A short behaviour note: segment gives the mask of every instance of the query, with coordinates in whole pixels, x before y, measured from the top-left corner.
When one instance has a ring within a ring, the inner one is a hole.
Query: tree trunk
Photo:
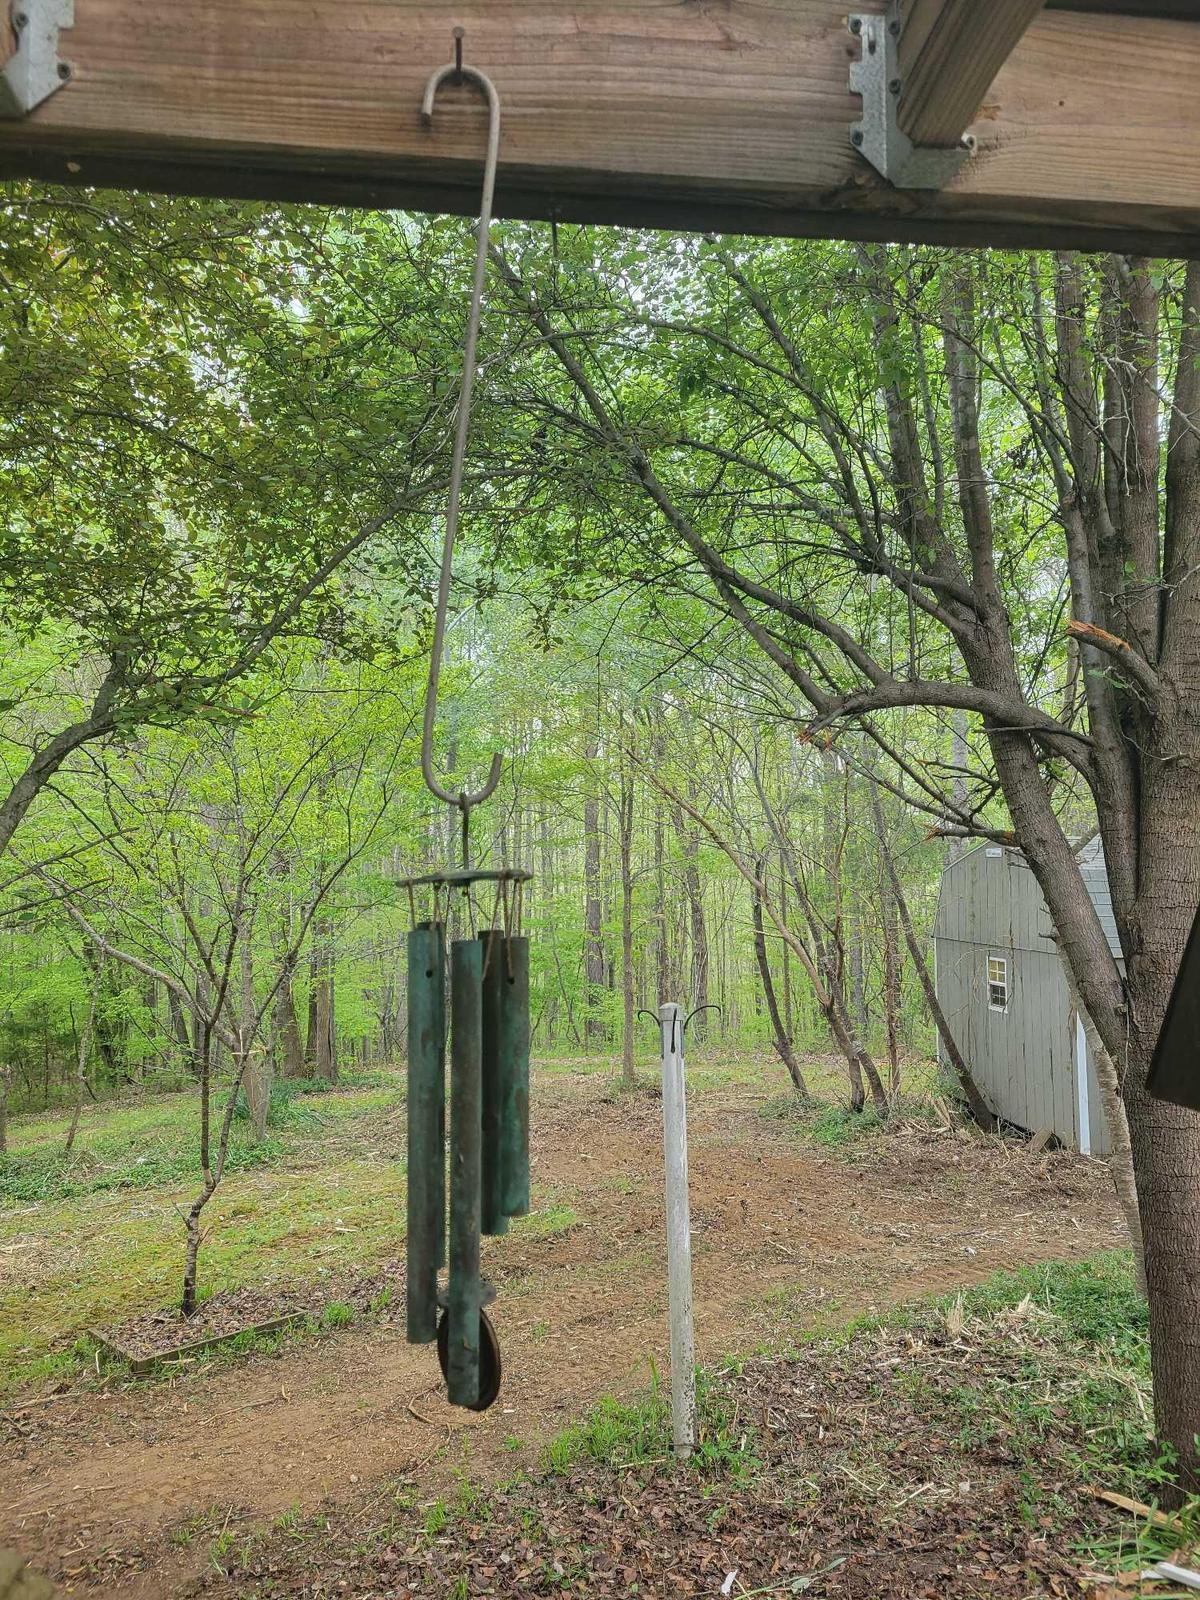
[[[253,962],[249,926],[243,926],[239,933],[241,972],[241,1006],[235,1074],[242,1080],[255,1137],[261,1142],[266,1136],[273,1076],[273,1065],[270,1054],[255,1039],[255,1003],[253,979]]]
[[[0,1156],[7,1153],[7,1116],[8,1098],[11,1079],[11,1068],[6,1065],[0,1067]]]
[[[676,807],[674,820],[684,864],[683,881],[689,911],[692,956],[690,1010],[708,1005],[709,949],[698,860],[699,843],[695,832],[686,826],[683,811]],[[704,1013],[693,1022],[692,1033],[697,1042],[704,1037]]]
[[[753,894],[753,932],[755,952],[765,1000],[773,1031],[776,1050],[787,1071],[797,1093],[804,1101],[810,1097],[800,1065],[781,1015],[770,965],[764,926],[762,896],[756,889]],[[765,865],[761,860],[756,867],[758,878],[763,879]]]
[[[901,1089],[900,1046],[901,965],[898,938],[896,903],[889,879],[880,884],[882,907],[881,927],[883,946],[884,978],[884,1004],[889,1074],[889,1096],[893,1101],[898,1097]]]
[[[72,1118],[65,1143],[64,1158],[70,1158],[77,1132],[86,1088],[86,1068],[90,1053],[100,989],[104,971],[104,963],[102,957],[96,963],[92,990],[87,1017],[79,1038],[76,1062],[75,1093]]]
[[[296,1010],[292,974],[289,968],[280,985],[276,1001],[276,1013],[282,1056],[282,1074],[285,1079],[303,1078],[305,1071],[304,1049]],[[386,1015],[380,1019],[383,1026],[385,1049],[388,1045]]]
[[[192,1039],[189,1032],[182,1002],[174,990],[168,987],[167,994],[168,1012],[172,1031],[179,1053],[180,1063],[195,1076],[197,1068]]]
[[[311,964],[311,982],[309,1002],[308,1035],[305,1057],[315,1076],[331,1082],[336,1080],[336,1060],[334,1034],[334,998],[333,989],[334,965],[332,925],[327,918],[322,918],[315,931]]]
[[[630,1088],[636,1084],[635,1057],[635,1004],[633,946],[633,900],[632,845],[634,817],[634,788],[631,775],[623,760],[620,776],[619,801],[619,829],[622,923],[622,986],[623,1020],[622,1080]]]
[[[316,1042],[314,1061],[317,1076],[331,1082],[336,1081],[337,1068],[334,1033],[335,1016],[332,971],[327,969],[319,983],[317,994],[316,1019]]]
[[[1129,1234],[1134,1257],[1137,1283],[1141,1294],[1146,1294],[1146,1270],[1141,1217],[1139,1212],[1130,1133],[1116,1066],[1086,1010],[1082,1006],[1073,975],[1065,960],[1060,960],[1076,1015],[1083,1027],[1089,1054],[1095,1069],[1111,1146],[1109,1166],[1116,1194]]]
[[[605,1023],[598,1010],[605,984],[605,964],[602,931],[600,810],[599,798],[593,778],[584,805],[585,964],[586,1008],[585,1037],[590,1045],[601,1041],[605,1035]],[[589,761],[595,760],[599,747],[593,743],[588,746],[586,754]]]
[[[865,1042],[869,1037],[870,1027],[866,995],[864,938],[861,923],[856,919],[852,927],[850,959],[853,1014],[860,1038]]]

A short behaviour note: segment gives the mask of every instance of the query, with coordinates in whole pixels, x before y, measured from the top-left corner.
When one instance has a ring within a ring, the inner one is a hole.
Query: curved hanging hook
[[[436,797],[463,810],[464,824],[469,809],[487,799],[495,791],[501,775],[502,757],[499,751],[493,755],[490,773],[482,788],[473,793],[450,791],[440,784],[433,773],[432,752],[438,692],[454,550],[458,527],[460,497],[474,381],[477,339],[481,312],[500,133],[500,103],[496,87],[484,72],[461,63],[461,30],[456,30],[456,61],[434,71],[426,85],[422,107],[423,121],[431,126],[437,91],[449,79],[472,82],[481,89],[488,103],[489,123],[477,241],[477,252],[464,347],[462,378],[452,457],[450,484],[423,724],[421,767],[425,784]]]

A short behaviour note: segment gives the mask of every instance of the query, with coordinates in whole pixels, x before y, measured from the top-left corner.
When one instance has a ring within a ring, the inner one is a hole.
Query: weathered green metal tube
[[[478,939],[463,939],[451,943],[450,1224],[448,1302],[447,1396],[451,1404],[470,1406],[478,1400],[481,1293],[480,1264],[482,1101],[482,945]]]
[[[438,1103],[438,1159],[436,1163],[436,1205],[438,1221],[436,1266],[440,1270],[446,1266],[446,1113],[446,1088],[445,1065],[446,1039],[446,928],[444,923],[434,922],[433,927],[437,938],[435,971],[437,975],[438,1065],[437,1099]]]
[[[499,1126],[500,1208],[509,1218],[528,1214],[530,1201],[529,1125],[529,1062],[530,1038],[529,985],[529,940],[524,937],[512,937],[503,942],[501,963],[499,1043],[500,1087]]]
[[[481,1230],[486,1235],[501,1235],[508,1231],[508,1220],[501,1203],[501,1152],[500,1148],[501,1092],[500,1028],[504,969],[504,942],[501,929],[487,929],[478,934],[482,949],[482,1146],[481,1173]]]
[[[425,922],[409,932],[407,944],[408,1048],[407,1114],[407,1336],[409,1343],[432,1343],[437,1333],[437,1272],[444,1253],[445,1214],[444,1199],[444,989],[441,930]]]

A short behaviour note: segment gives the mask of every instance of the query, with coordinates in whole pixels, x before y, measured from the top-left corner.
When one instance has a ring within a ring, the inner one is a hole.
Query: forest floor
[[[339,1556],[393,1550],[397,1516],[424,1530],[419,1570],[428,1569],[442,1522],[484,1488],[542,1468],[568,1428],[602,1397],[636,1398],[666,1365],[660,1101],[651,1087],[627,1094],[587,1063],[551,1063],[535,1073],[534,1214],[485,1248],[485,1272],[494,1282],[506,1380],[497,1406],[480,1417],[452,1410],[441,1400],[434,1352],[404,1344],[401,1281],[404,1115],[398,1080],[380,1079],[284,1106],[268,1153],[239,1144],[238,1165],[215,1200],[201,1274],[218,1294],[253,1285],[255,1310],[301,1303],[313,1313],[307,1328],[142,1381],[100,1367],[83,1335],[171,1304],[181,1263],[177,1203],[189,1193],[186,1096],[86,1112],[80,1166],[56,1165],[62,1118],[17,1120],[0,1223],[0,1376],[11,1392],[3,1415],[0,1544],[17,1546],[71,1590],[111,1583],[129,1596],[172,1596],[212,1582],[246,1594],[327,1592],[302,1562],[336,1528]],[[712,1366],[751,1352],[803,1350],[800,1369],[765,1356],[719,1380],[717,1406],[785,1417],[814,1382],[812,1332],[975,1284],[1014,1264],[1078,1260],[1123,1243],[1105,1167],[1063,1152],[1040,1152],[951,1126],[932,1100],[885,1131],[830,1106],[801,1117],[788,1097],[763,1092],[781,1074],[761,1062],[698,1063],[690,1074],[690,1157],[698,1359]],[[330,1584],[328,1593],[475,1595],[492,1582],[454,1573],[428,1584],[386,1568]],[[864,1375],[894,1358],[884,1342],[843,1368],[864,1419],[873,1403]],[[720,1583],[663,1588],[648,1571],[584,1593],[718,1593]],[[717,1457],[737,1457],[738,1424],[713,1426]],[[832,1573],[812,1593],[898,1594],[909,1589],[835,1586]],[[664,1491],[664,1530],[680,1515]],[[266,1561],[261,1540],[287,1544]]]

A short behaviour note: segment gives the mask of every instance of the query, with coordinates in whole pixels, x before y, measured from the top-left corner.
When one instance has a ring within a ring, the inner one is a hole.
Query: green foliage
[[[320,1325],[326,1329],[334,1329],[347,1326],[355,1320],[357,1314],[354,1307],[348,1303],[335,1301],[329,1303],[323,1308],[320,1319]]]
[[[579,1422],[550,1440],[545,1453],[546,1466],[550,1472],[565,1473],[583,1459],[618,1468],[661,1466],[672,1459],[670,1401],[655,1378],[648,1393],[632,1401],[620,1401],[610,1396],[603,1397]],[[751,1433],[736,1421],[727,1393],[711,1373],[701,1368],[697,1373],[697,1445],[685,1469],[706,1477],[738,1479],[751,1476],[757,1464]]]
[[[1149,1321],[1147,1301],[1137,1292],[1129,1253],[1120,1250],[1074,1263],[1043,1263],[1000,1274],[963,1294],[964,1307],[970,1315],[985,1315],[1020,1304],[1027,1297],[1056,1318],[1064,1338],[1109,1354],[1122,1366],[1144,1377],[1149,1375]]]
[[[0,1156],[0,1198],[13,1203],[43,1202],[67,1199],[113,1190],[148,1189],[201,1178],[200,1156],[196,1148],[161,1145],[124,1149],[120,1144],[93,1141],[67,1159],[60,1150],[46,1149]],[[230,1175],[279,1162],[283,1148],[276,1140],[252,1141],[245,1131],[232,1139],[225,1169]]]
[[[857,1113],[844,1103],[802,1102],[793,1092],[768,1098],[758,1108],[759,1114],[768,1120],[782,1123],[816,1146],[852,1156],[860,1152],[859,1147],[868,1143],[886,1128],[887,1124],[870,1105]]]

